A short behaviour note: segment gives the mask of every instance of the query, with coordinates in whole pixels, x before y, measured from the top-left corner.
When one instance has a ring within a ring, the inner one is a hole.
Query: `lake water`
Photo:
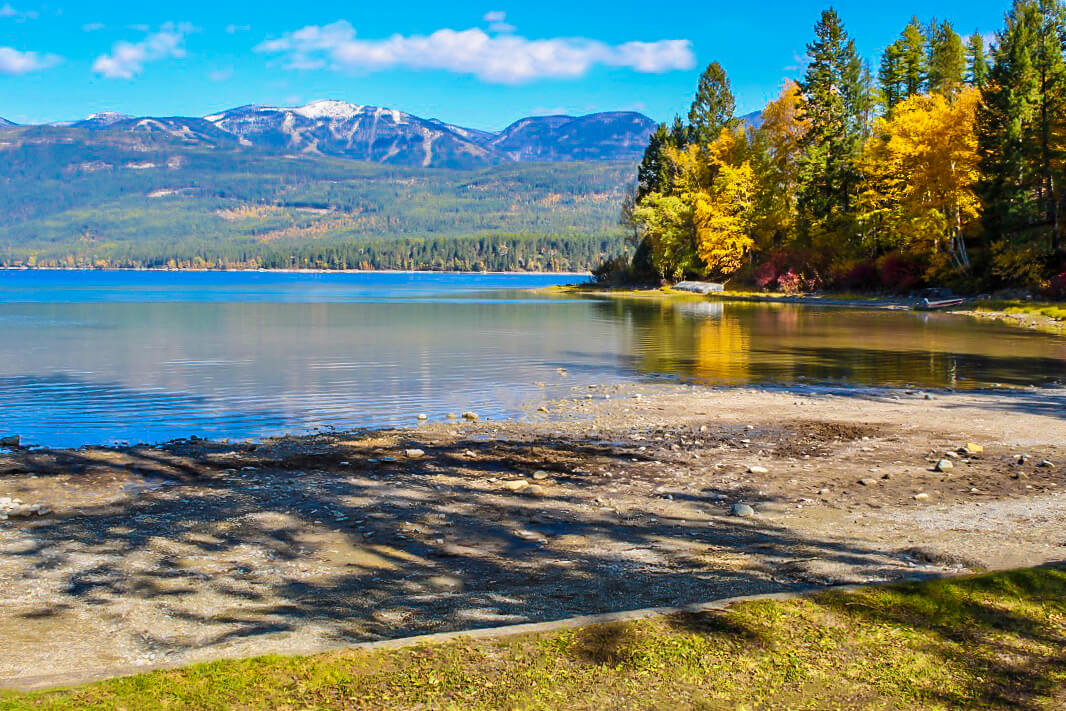
[[[1027,386],[1066,380],[1066,339],[949,315],[692,301],[668,303],[545,295],[529,289],[579,280],[565,275],[402,274],[0,271],[0,434],[19,433],[27,443],[66,447],[90,443],[153,442],[191,435],[245,439],[329,427],[409,425],[422,412],[434,419],[469,409],[491,418],[518,414],[522,405],[566,394],[575,386],[667,376],[725,385],[759,383],[943,387]]]

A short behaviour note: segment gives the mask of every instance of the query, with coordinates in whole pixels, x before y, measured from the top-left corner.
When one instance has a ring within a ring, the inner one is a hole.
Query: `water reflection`
[[[305,294],[298,275],[269,276],[215,275],[170,292],[157,278],[112,276],[90,289],[66,288],[54,278],[32,289],[0,288],[0,433],[19,432],[28,442],[65,446],[114,441],[157,441],[187,435],[245,438],[324,427],[411,425],[420,411],[435,418],[472,408],[489,417],[518,414],[523,403],[570,394],[570,387],[664,374],[716,384],[821,382],[932,387],[1042,384],[1066,377],[1066,340],[950,316],[725,303],[698,299],[676,302],[555,297],[514,290],[487,290],[477,276],[416,279],[317,275]],[[495,276],[490,285],[535,286],[540,284]]]
[[[861,311],[782,305],[741,304],[706,301],[653,303],[635,300],[596,301],[598,317],[625,325],[626,343],[622,350],[633,368],[646,372],[667,373],[715,384],[823,382],[869,385],[937,387],[985,387],[995,384],[1020,386],[1056,382],[1066,377],[1066,340],[957,316],[900,312]]]

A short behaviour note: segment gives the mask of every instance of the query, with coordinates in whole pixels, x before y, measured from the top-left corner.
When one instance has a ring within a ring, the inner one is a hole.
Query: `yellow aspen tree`
[[[974,191],[979,175],[975,115],[980,98],[980,92],[971,88],[963,91],[952,99],[939,95],[914,96],[897,105],[889,117],[880,119],[867,147],[863,166],[866,179],[860,200],[864,223],[879,246],[911,251],[927,258],[934,272],[945,265],[946,259],[957,269],[968,269],[969,263],[964,238],[979,229],[980,202]]]

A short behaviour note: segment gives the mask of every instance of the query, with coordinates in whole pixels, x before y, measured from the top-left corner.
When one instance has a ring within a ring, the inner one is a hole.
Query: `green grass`
[[[975,309],[979,311],[996,311],[1011,314],[1021,314],[1033,316],[1041,316],[1056,320],[1066,320],[1066,303],[1060,302],[1033,302],[1013,300],[991,300],[976,303]]]
[[[1066,567],[1048,567],[949,580],[905,584],[850,593],[826,592],[803,600],[745,602],[726,611],[683,615],[569,631],[481,641],[463,640],[438,645],[386,651],[347,651],[300,658],[269,657],[211,663],[108,681],[74,689],[1,697],[0,709],[464,709],[932,709],[1062,709],[1066,703]]]

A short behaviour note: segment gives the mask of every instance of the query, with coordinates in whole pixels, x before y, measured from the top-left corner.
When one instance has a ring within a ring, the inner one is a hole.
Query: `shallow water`
[[[772,383],[824,383],[955,388],[1042,384],[1066,378],[1066,340],[951,315],[692,301],[672,304],[530,294],[529,289],[577,279],[566,275],[100,272],[0,272],[0,433],[19,433],[27,443],[66,447],[90,443],[152,442],[185,436],[251,438],[323,427],[410,425],[422,411],[434,418],[471,409],[492,417],[517,414],[522,404],[568,393],[571,387],[667,375],[719,384]]]

